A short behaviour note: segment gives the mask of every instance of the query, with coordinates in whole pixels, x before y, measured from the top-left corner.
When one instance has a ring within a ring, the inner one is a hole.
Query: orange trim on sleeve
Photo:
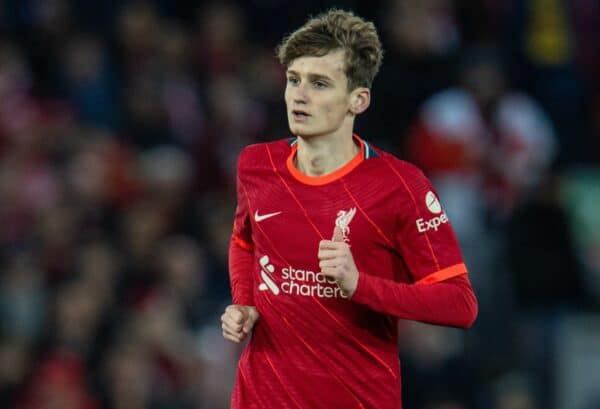
[[[363,162],[365,154],[365,147],[363,142],[357,135],[353,135],[354,141],[358,143],[360,147],[360,152],[354,156],[352,160],[340,168],[326,175],[320,176],[309,176],[302,173],[297,169],[294,163],[294,160],[297,154],[298,146],[298,142],[292,146],[292,150],[286,162],[287,167],[292,176],[296,179],[305,184],[315,186],[324,185],[334,181],[348,174],[361,163]]]
[[[233,242],[235,243],[243,249],[249,251],[253,251],[254,247],[252,244],[247,242],[235,235],[233,235],[232,238]]]
[[[465,263],[460,263],[440,270],[425,277],[417,281],[415,284],[431,284],[439,282],[444,281],[453,277],[467,273],[467,269]]]

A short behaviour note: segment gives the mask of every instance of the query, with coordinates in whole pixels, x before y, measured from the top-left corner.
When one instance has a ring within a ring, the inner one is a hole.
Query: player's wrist
[[[364,285],[364,280],[366,275],[362,272],[358,271],[358,273],[356,279],[356,283],[353,290],[351,295],[348,296],[348,299],[355,300],[357,300],[357,294],[359,294],[358,297],[360,297],[360,294]]]
[[[342,290],[345,296],[349,299],[351,299],[355,293],[357,289],[359,280],[361,274],[357,270],[357,274],[353,277],[352,276],[351,281],[347,287],[348,288],[342,289]]]

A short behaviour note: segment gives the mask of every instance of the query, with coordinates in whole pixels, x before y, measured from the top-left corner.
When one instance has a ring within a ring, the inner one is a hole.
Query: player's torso
[[[396,227],[396,202],[397,188],[389,184],[387,177],[382,177],[381,165],[366,160],[345,176],[320,185],[311,185],[297,179],[289,171],[286,165],[286,151],[280,152],[281,146],[263,145],[264,159],[245,169],[242,179],[251,219],[256,260],[255,282],[258,286],[258,299],[268,296],[279,305],[294,308],[303,303],[313,305],[315,297],[332,309],[345,309],[347,302],[337,303],[345,298],[338,286],[320,273],[318,255],[319,242],[324,239],[330,240],[336,235],[338,240],[345,240],[350,246],[358,269],[389,279],[405,280],[403,262],[394,245],[394,234]],[[271,152],[265,152],[271,146]]]
[[[320,273],[318,254],[319,242],[324,239],[344,240],[350,245],[358,270],[389,279],[405,280],[403,262],[394,245],[396,217],[394,198],[397,193],[394,186],[389,186],[374,162],[365,161],[343,177],[321,185],[306,184],[294,177],[286,166],[286,151],[277,145],[267,153],[268,146],[260,145],[265,151],[240,175],[251,218],[252,239],[255,255],[254,298],[261,317],[254,330],[251,346],[242,358],[240,371],[249,370],[261,378],[260,384],[289,385],[284,397],[291,396],[311,407],[353,407],[360,401],[365,408],[378,407],[368,402],[384,399],[392,407],[399,407],[399,371],[396,347],[396,320],[345,298],[338,286]],[[360,390],[355,397],[348,390]],[[276,387],[268,393],[277,394]]]

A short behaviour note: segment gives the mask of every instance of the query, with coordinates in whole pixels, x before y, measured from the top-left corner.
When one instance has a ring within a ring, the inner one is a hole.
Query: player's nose
[[[298,86],[293,88],[292,93],[292,99],[294,103],[300,104],[304,104],[308,102],[309,101],[309,97],[304,84],[299,84]]]

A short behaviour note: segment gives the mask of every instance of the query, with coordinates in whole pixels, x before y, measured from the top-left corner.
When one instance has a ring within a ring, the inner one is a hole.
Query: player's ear
[[[350,112],[355,115],[359,114],[365,111],[369,107],[371,94],[370,93],[370,89],[365,87],[358,87],[351,92]]]

